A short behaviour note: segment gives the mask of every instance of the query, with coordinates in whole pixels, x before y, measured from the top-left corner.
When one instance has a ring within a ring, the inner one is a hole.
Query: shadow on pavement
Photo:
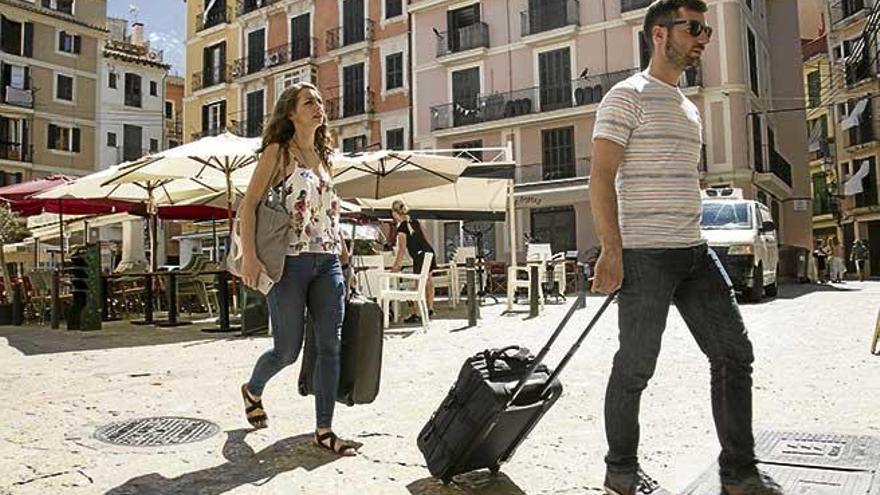
[[[227,462],[217,466],[184,474],[178,477],[169,479],[157,473],[152,473],[133,478],[122,485],[108,491],[105,495],[155,495],[195,493],[202,495],[216,495],[224,493],[244,485],[256,483],[265,484],[277,475],[300,468],[310,471],[340,458],[320,449],[312,444],[312,434],[303,434],[281,440],[256,453],[245,441],[246,436],[253,430],[245,429],[227,431],[227,439],[222,451]]]
[[[235,334],[213,334],[200,331],[207,325],[193,325],[174,328],[160,328],[152,326],[136,326],[126,321],[104,322],[102,330],[90,331],[69,331],[65,329],[63,322],[61,328],[52,330],[49,326],[25,326],[21,327],[5,326],[0,327],[0,339],[7,339],[8,345],[28,356],[45,354],[149,346],[186,342],[226,340]]]
[[[847,288],[845,284],[819,284],[810,283],[806,284],[784,284],[779,286],[779,291],[776,299],[794,299],[814,293],[819,292],[837,292],[841,293],[852,292],[860,292],[859,288]]]
[[[421,479],[408,484],[407,488],[412,495],[525,495],[524,491],[511,480],[508,476],[501,472],[496,475],[491,475],[486,469],[456,476],[451,484],[445,485],[438,479],[431,477]]]

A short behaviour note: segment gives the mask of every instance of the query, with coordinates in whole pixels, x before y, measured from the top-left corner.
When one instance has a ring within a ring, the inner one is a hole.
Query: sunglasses
[[[695,38],[700,36],[705,31],[707,38],[711,38],[714,29],[708,25],[693,19],[688,20],[684,19],[677,19],[679,20],[674,20],[667,23],[667,27],[671,27],[677,25],[686,25],[688,33]]]

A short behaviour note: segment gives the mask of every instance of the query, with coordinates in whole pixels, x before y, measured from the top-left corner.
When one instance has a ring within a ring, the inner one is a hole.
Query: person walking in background
[[[679,90],[678,82],[686,68],[698,65],[714,30],[706,24],[707,4],[702,0],[655,0],[647,9],[642,31],[653,53],[648,68],[615,85],[600,102],[594,129],[590,193],[593,217],[601,244],[593,285],[594,292],[618,294],[619,350],[615,356],[605,398],[605,424],[608,447],[604,485],[607,495],[667,495],[671,494],[641,468],[638,457],[640,398],[655,370],[670,305],[674,303],[710,364],[712,409],[721,449],[719,460],[722,495],[781,495],[781,487],[756,467],[752,421],[752,376],[753,350],[735,298],[732,284],[720,261],[700,235],[701,201],[698,166],[701,156],[703,126],[698,107]]]
[[[815,243],[815,247],[812,254],[816,263],[817,275],[817,283],[823,284],[827,282],[828,268],[827,257],[827,253],[823,239],[816,239]]]
[[[843,245],[839,241],[837,237],[833,237],[831,240],[830,249],[830,278],[833,283],[840,283],[842,282],[846,272],[845,257],[845,250]]]
[[[392,214],[396,227],[396,255],[392,271],[397,272],[401,270],[405,251],[409,254],[413,262],[413,273],[419,274],[422,269],[425,253],[435,253],[428,240],[423,226],[409,215],[409,209],[403,201],[395,200],[392,204]],[[429,272],[426,288],[426,300],[430,317],[434,315],[434,289],[433,280]],[[415,323],[420,321],[418,314],[414,313],[404,321],[408,323]],[[432,256],[430,271],[436,270],[436,256]]]
[[[316,87],[307,83],[298,83],[285,90],[279,97],[262,137],[262,153],[241,205],[242,281],[247,286],[256,287],[261,273],[265,271],[256,251],[256,209],[271,186],[284,193],[292,227],[281,280],[271,288],[266,297],[273,336],[273,347],[260,356],[247,383],[241,387],[247,421],[255,428],[266,428],[268,419],[261,400],[265,385],[277,373],[296,361],[302,347],[307,309],[313,325],[317,351],[315,370],[315,394],[316,426],[313,443],[340,455],[355,456],[355,446],[338,438],[331,428],[340,373],[340,354],[348,253],[340,231],[340,202],[334,188],[329,158],[332,148],[323,101]]]
[[[870,257],[870,253],[869,246],[866,240],[862,239],[856,239],[853,244],[850,257],[856,268],[859,281],[861,282],[865,280],[867,267],[866,266],[867,262]]]

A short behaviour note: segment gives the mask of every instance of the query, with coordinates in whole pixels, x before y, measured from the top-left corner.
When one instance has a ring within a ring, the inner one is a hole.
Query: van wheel
[[[766,296],[771,297],[776,297],[778,293],[778,280],[773,280],[775,281],[771,284],[765,287],[764,292]]]
[[[762,264],[760,264],[753,268],[753,286],[747,289],[747,300],[750,302],[757,303],[761,301],[764,295],[763,276],[763,269]]]

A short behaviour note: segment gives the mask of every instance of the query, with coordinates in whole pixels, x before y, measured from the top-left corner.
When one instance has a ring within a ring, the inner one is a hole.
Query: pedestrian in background
[[[816,264],[817,274],[817,283],[823,284],[827,282],[828,268],[827,258],[828,258],[826,247],[823,239],[817,239],[815,242],[815,248],[812,253]]]
[[[866,265],[870,255],[870,249],[866,240],[862,239],[856,239],[853,244],[851,251],[851,260],[855,265],[859,281],[864,281],[866,274]]]
[[[846,272],[845,257],[845,250],[843,245],[839,241],[837,237],[832,237],[830,245],[830,280],[835,283],[840,283],[842,282]]]

